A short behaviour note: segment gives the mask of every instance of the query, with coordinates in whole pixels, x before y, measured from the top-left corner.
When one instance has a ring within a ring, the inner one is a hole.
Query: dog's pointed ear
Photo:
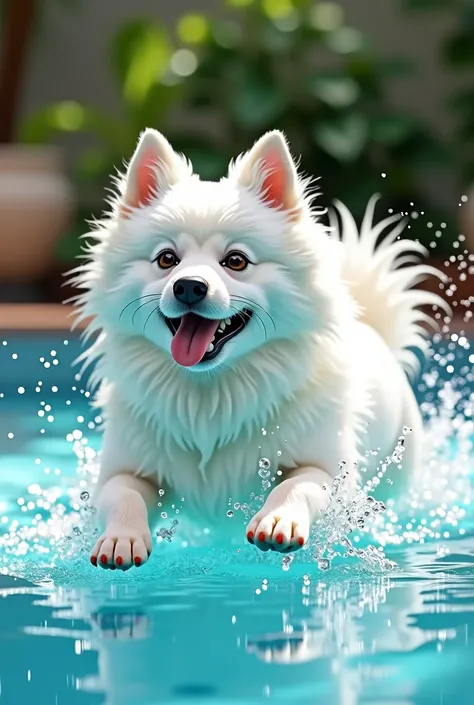
[[[230,177],[237,181],[239,185],[253,190],[269,207],[291,211],[295,213],[299,211],[301,206],[301,192],[296,167],[283,134],[276,130],[267,133],[257,141],[251,149],[238,160],[231,169]]]
[[[152,200],[160,196],[171,186],[178,181],[183,170],[183,159],[175,152],[170,144],[161,133],[153,129],[146,129],[140,136],[133,156],[129,164],[124,184],[124,188],[120,206],[120,217],[128,217],[133,209],[150,204]]]

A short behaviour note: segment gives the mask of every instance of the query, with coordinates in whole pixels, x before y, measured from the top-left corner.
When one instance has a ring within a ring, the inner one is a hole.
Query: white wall
[[[215,11],[222,7],[223,0],[89,0],[75,0],[79,8],[66,10],[55,0],[39,0],[44,7],[44,25],[31,57],[22,107],[23,114],[51,101],[72,99],[119,110],[119,103],[108,66],[107,46],[110,36],[121,22],[131,17],[158,17],[169,24],[183,12],[191,10]],[[416,60],[419,70],[413,78],[399,80],[393,87],[391,97],[393,105],[408,108],[430,123],[437,130],[446,135],[451,132],[451,119],[444,105],[445,97],[456,79],[443,70],[437,56],[439,42],[455,18],[428,13],[417,16],[399,12],[402,0],[342,0],[351,23],[362,30],[373,42],[375,49],[387,55],[405,55]],[[427,185],[428,190],[437,193],[446,204],[453,204],[457,197],[452,176],[448,174]],[[80,147],[80,142],[67,140],[69,161]]]

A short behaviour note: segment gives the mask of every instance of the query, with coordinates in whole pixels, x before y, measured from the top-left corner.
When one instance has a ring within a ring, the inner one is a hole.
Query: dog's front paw
[[[293,552],[303,547],[309,537],[310,527],[310,520],[307,507],[294,504],[288,506],[284,506],[270,511],[264,507],[256,514],[247,527],[247,540],[263,551],[273,550],[284,553]]]
[[[143,529],[109,526],[96,543],[91,553],[90,561],[94,566],[98,565],[103,568],[127,570],[134,565],[138,567],[147,562],[152,550],[152,538],[148,527]]]

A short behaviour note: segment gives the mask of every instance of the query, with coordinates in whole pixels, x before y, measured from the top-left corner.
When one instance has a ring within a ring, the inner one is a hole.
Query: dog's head
[[[99,234],[99,242],[92,250],[92,261],[81,274],[83,284],[89,291],[85,298],[84,313],[96,315],[101,327],[130,336],[143,336],[177,365],[199,372],[231,365],[237,360],[277,340],[297,339],[302,332],[315,327],[322,314],[319,245],[324,249],[326,238],[323,227],[315,224],[304,188],[284,138],[280,132],[267,133],[249,151],[230,165],[227,177],[216,183],[204,182],[192,173],[192,166],[155,130],[146,130],[141,137],[122,183],[112,218]]]

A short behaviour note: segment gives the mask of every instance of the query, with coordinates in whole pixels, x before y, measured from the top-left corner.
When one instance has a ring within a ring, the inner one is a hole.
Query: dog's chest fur
[[[110,428],[129,465],[141,476],[157,478],[160,483],[186,498],[186,503],[199,505],[201,513],[204,505],[213,516],[217,507],[226,508],[228,498],[241,503],[248,501],[251,491],[261,492],[263,478],[259,474],[261,458],[270,461],[270,478],[275,476],[280,467],[293,467],[299,439],[313,433],[318,424],[316,413],[306,415],[304,419],[295,414],[291,403],[284,404],[275,418],[271,413],[256,420],[243,420],[230,432],[218,410],[211,417],[207,406],[191,420],[189,416],[169,416],[163,411],[154,414],[125,406],[112,389],[106,407],[111,415]]]
[[[110,380],[103,384],[99,402],[104,409],[110,442],[121,449],[108,472],[133,471],[144,476],[154,477],[186,498],[187,504],[195,503],[201,512],[206,507],[213,516],[218,506],[226,509],[229,498],[242,503],[248,500],[250,492],[261,490],[262,478],[258,475],[260,458],[270,459],[272,478],[279,469],[295,467],[303,444],[321,445],[327,442],[323,428],[328,407],[343,406],[351,413],[347,398],[349,390],[329,355],[311,356],[300,345],[292,348],[279,343],[276,355],[268,351],[253,369],[245,368],[229,376],[216,377],[213,385],[195,386],[192,375],[185,375],[175,366],[156,364],[156,352],[139,342],[139,350],[115,343],[108,347],[98,371],[99,378]],[[357,420],[347,417],[348,426],[354,428]]]

